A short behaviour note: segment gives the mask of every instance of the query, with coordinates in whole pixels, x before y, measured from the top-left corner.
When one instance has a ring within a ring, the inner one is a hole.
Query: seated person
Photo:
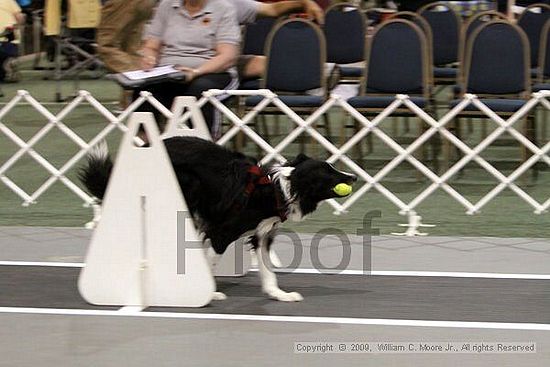
[[[121,72],[135,70],[142,68],[139,52],[141,45],[141,35],[147,21],[150,17],[156,4],[156,0],[110,0],[102,6],[101,19],[97,33],[98,53],[108,69],[114,72]],[[312,0],[286,0],[273,3],[264,3],[252,0],[230,0],[228,1],[235,9],[238,23],[242,25],[254,22],[257,17],[276,17],[293,12],[302,11],[307,13],[318,22],[322,24],[324,14],[321,8]],[[265,56],[246,56],[239,57],[238,64],[240,74],[244,79],[261,77],[265,66]],[[128,104],[126,91],[122,93],[121,105],[124,109]]]
[[[101,19],[97,29],[98,54],[106,66],[110,71],[118,73],[128,71],[136,70],[140,68],[141,57],[139,54],[143,32],[146,23],[151,17],[157,0],[109,0],[103,6],[101,12]]]
[[[146,23],[153,13],[153,9],[156,4],[156,0],[109,0],[103,6],[101,12],[101,21],[98,27],[97,33],[98,53],[108,69],[116,73],[128,71],[140,69],[140,61],[139,50],[141,46],[142,32]],[[312,0],[286,0],[273,3],[264,3],[252,0],[227,0],[235,8],[238,23],[242,25],[254,22],[257,17],[276,17],[293,12],[302,11],[307,13],[318,22],[322,24],[324,14],[321,8]],[[250,58],[246,66],[250,68],[247,72],[247,76],[254,77],[261,75],[264,61]]]
[[[18,55],[18,40],[16,27],[24,22],[25,17],[16,1],[14,0],[0,0],[0,81],[16,81],[16,66],[15,59]]]
[[[153,85],[147,88],[163,105],[170,109],[175,97],[186,95],[200,98],[203,92],[210,89],[233,89],[237,86],[234,67],[239,52],[240,32],[234,8],[228,0],[162,0],[146,32],[142,54],[141,67],[146,70],[158,65],[173,65],[186,73],[186,82],[167,82]],[[206,121],[214,137],[218,137],[220,124],[215,118],[213,106],[208,102],[202,109]]]
[[[107,69],[111,72],[118,73],[136,70],[140,69],[141,63],[141,58],[140,51],[142,44],[143,31],[147,22],[150,20],[157,2],[156,0],[110,0],[102,4],[100,22],[97,28],[96,38],[98,47],[98,54]],[[131,103],[132,91],[123,89],[121,93],[120,106],[123,110]]]

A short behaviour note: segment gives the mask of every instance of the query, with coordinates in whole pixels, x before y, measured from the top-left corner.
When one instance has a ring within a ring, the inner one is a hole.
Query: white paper
[[[139,80],[151,78],[174,73],[180,71],[176,69],[175,70],[174,65],[169,65],[163,66],[153,68],[149,70],[139,70],[127,72],[122,73],[124,76],[131,80]]]
[[[357,84],[339,84],[331,91],[331,95],[339,96],[341,98],[345,100],[347,100],[350,98],[357,96],[359,93],[359,85]]]

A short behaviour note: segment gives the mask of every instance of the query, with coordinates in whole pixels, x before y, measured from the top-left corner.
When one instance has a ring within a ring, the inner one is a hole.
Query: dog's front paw
[[[280,301],[287,302],[298,302],[303,300],[303,298],[301,294],[297,292],[286,292],[280,289],[272,289],[274,290],[270,290],[266,291],[266,292],[270,298]]]
[[[212,300],[217,301],[226,300],[227,298],[227,296],[222,292],[216,292],[218,291],[214,292]]]

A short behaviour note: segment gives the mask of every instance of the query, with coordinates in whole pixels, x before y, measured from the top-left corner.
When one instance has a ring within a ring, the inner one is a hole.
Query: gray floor
[[[375,236],[370,239],[348,234],[351,261],[344,268],[352,270],[406,271],[472,272],[481,273],[523,273],[550,274],[550,239],[536,238],[444,237],[417,237]],[[91,231],[79,228],[37,227],[0,227],[0,260],[71,262],[83,262],[87,245],[91,236]],[[312,234],[299,234],[300,241],[295,243],[286,235],[277,236],[274,248],[284,264],[289,265],[294,258],[298,246],[304,250],[298,266],[304,268],[312,268],[311,254],[316,251],[311,245]],[[318,245],[318,257],[321,264],[328,268],[336,266],[343,258],[343,244],[337,237],[327,236]]]
[[[299,292],[305,297],[304,301],[297,303],[274,302],[262,296],[257,273],[249,273],[246,277],[232,278],[217,278],[218,289],[228,296],[228,300],[212,303],[204,308],[171,308],[151,307],[145,311],[217,314],[236,314],[255,315],[333,317],[354,318],[455,321],[550,324],[550,288],[547,280],[482,279],[478,278],[405,277],[349,275],[279,274],[278,278],[281,288]],[[101,307],[89,305],[80,296],[76,286],[80,268],[21,266],[0,266],[0,292],[7,296],[0,299],[0,307],[91,309],[117,309],[117,307]]]
[[[550,324],[550,280],[491,279],[446,277],[401,277],[346,275],[279,274],[281,287],[302,292],[306,299],[297,305],[269,301],[259,294],[257,274],[253,272],[242,278],[218,278],[219,288],[228,294],[229,299],[199,310],[149,308],[147,314],[157,313],[160,317],[120,316],[110,311],[118,307],[97,307],[86,304],[75,291],[78,268],[30,266],[0,265],[0,366],[253,366],[303,365],[308,366],[456,366],[547,366],[550,359],[550,331],[537,331],[531,329]],[[546,239],[521,239],[427,237],[407,238],[386,236],[373,238],[370,244],[359,237],[350,237],[351,260],[346,270],[359,270],[372,265],[373,270],[401,270],[493,273],[527,273],[550,274],[550,241]],[[90,231],[73,228],[0,228],[0,262],[18,261],[82,263]],[[483,353],[461,354],[294,354],[294,342],[329,342],[413,343],[426,342],[535,342],[538,352],[530,354],[499,354]],[[357,325],[334,322],[304,322],[189,319],[181,317],[183,312],[208,315],[227,314],[330,317],[374,321],[375,325]],[[326,267],[334,266],[342,258],[342,245],[334,239],[326,238],[319,246],[318,257]],[[413,326],[393,326],[391,320],[479,321],[484,324],[464,324],[441,327]],[[275,247],[284,264],[290,263],[295,247],[286,236],[280,236]],[[311,235],[299,235],[303,250],[299,267],[311,269]],[[69,310],[96,309],[109,315],[69,315]],[[364,250],[371,254],[372,264],[364,264]],[[162,317],[175,314],[177,318]]]
[[[134,367],[213,366],[235,367],[250,366],[378,366],[436,367],[453,366],[484,367],[490,366],[509,367],[538,367],[547,366],[550,359],[550,335],[546,332],[509,330],[457,329],[439,328],[318,324],[299,324],[273,322],[126,318],[92,316],[84,317],[53,315],[10,315],[0,314],[1,367],[67,366],[100,367],[111,367],[130,366]],[[293,352],[294,342],[319,341],[351,341],[389,342],[448,341],[532,341],[537,343],[537,353],[533,354],[390,354],[297,354]]]

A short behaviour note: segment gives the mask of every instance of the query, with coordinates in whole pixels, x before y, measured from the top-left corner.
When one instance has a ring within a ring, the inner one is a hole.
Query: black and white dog
[[[334,188],[339,184],[351,184],[357,179],[354,175],[338,171],[331,164],[313,159],[301,154],[295,160],[284,165],[274,165],[268,168],[259,166],[255,159],[227,149],[205,140],[187,137],[175,137],[164,140],[165,145],[188,207],[198,228],[211,245],[206,254],[213,269],[228,245],[251,230],[250,243],[256,254],[263,291],[271,298],[282,301],[299,301],[303,299],[298,292],[285,292],[279,288],[276,277],[268,265],[269,251],[278,225],[287,219],[299,221],[315,210],[321,201],[339,196]],[[101,199],[104,195],[112,167],[112,162],[105,147],[91,151],[87,158],[87,165],[80,171],[80,178],[91,194]],[[214,299],[225,299],[224,293],[216,292]]]

